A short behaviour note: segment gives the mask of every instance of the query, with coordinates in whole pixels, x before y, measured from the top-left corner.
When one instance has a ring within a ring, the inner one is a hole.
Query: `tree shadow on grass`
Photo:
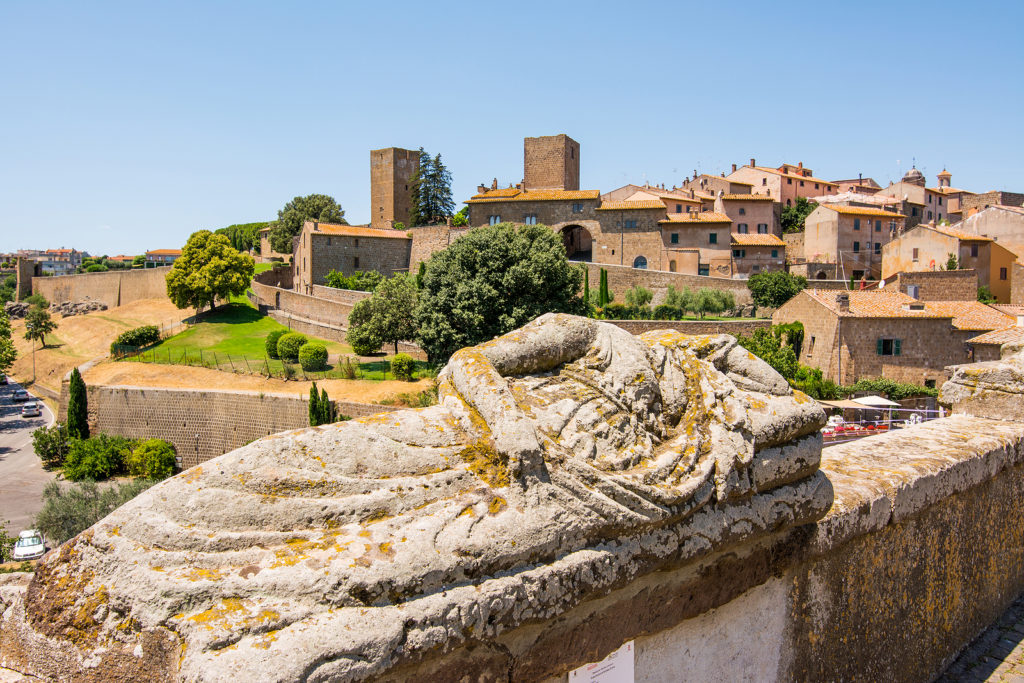
[[[227,303],[229,304],[219,306],[212,311],[201,313],[198,317],[197,322],[229,324],[237,324],[254,323],[265,317],[258,310],[240,303]]]

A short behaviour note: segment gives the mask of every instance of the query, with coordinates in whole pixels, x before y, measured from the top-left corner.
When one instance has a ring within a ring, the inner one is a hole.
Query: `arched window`
[[[787,199],[787,206],[792,206],[792,202],[791,199]]]
[[[638,269],[647,269],[647,259],[643,256],[637,256],[634,260],[633,264],[633,268]]]
[[[669,264],[670,272],[677,272],[677,262],[674,260],[670,260]]]

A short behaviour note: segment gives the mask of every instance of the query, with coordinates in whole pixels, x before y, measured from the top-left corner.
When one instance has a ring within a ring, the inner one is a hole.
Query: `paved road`
[[[1010,605],[1003,615],[962,652],[958,658],[935,683],[1024,683],[1024,593]]]
[[[31,526],[32,521],[42,506],[41,494],[44,486],[56,476],[44,470],[31,445],[31,432],[38,427],[52,423],[54,418],[50,410],[43,403],[43,416],[38,418],[22,418],[19,413],[23,404],[10,402],[13,391],[21,386],[14,384],[0,385],[0,526],[5,524],[9,534],[15,536],[22,530]]]

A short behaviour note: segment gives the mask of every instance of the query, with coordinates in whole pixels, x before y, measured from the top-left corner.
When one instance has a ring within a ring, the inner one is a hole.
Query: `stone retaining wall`
[[[237,448],[263,436],[287,430],[308,427],[308,392],[289,395],[236,391],[171,389],[123,386],[87,386],[90,429],[94,432],[134,438],[161,438],[174,444],[182,470]],[[358,417],[396,410],[391,406],[335,401],[338,412],[349,417]],[[64,422],[67,413],[68,383],[63,382],[57,419]]]
[[[43,295],[51,303],[75,302],[89,300],[101,302],[112,308],[140,300],[167,298],[165,277],[170,270],[170,266],[147,269],[119,270],[96,273],[46,277],[32,277],[31,292]]]
[[[598,286],[601,268],[608,272],[608,285],[615,297],[615,302],[623,302],[626,291],[638,285],[654,291],[655,295],[653,303],[657,305],[663,300],[665,292],[671,283],[678,291],[687,288],[694,290],[702,288],[710,288],[732,292],[738,305],[751,304],[751,296],[745,280],[693,275],[644,269],[636,269],[628,266],[586,263],[589,273],[590,287],[595,290]]]
[[[763,319],[753,319],[737,321],[699,321],[633,320],[606,320],[609,322],[635,335],[639,335],[649,331],[668,329],[675,330],[690,335],[719,334],[723,333],[735,336],[742,335],[750,335],[754,330],[771,327],[771,320]]]
[[[412,680],[461,680],[566,681],[568,670],[598,661],[632,639],[635,647],[635,680],[769,681],[866,680],[932,681],[1024,588],[1024,516],[1019,514],[1019,502],[1024,496],[1024,425],[959,415],[825,449],[820,467],[834,489],[834,506],[821,522],[726,551],[698,563],[648,575],[606,595],[596,596],[568,613],[522,627],[470,647],[461,647],[398,673]]]

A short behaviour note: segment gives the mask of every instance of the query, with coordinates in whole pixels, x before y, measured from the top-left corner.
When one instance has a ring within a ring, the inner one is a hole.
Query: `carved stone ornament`
[[[690,336],[663,330],[636,337],[608,323],[550,313],[505,336],[458,352],[439,375],[439,405],[272,435],[159,483],[43,559],[28,586],[0,588],[7,609],[0,627],[0,665],[45,678],[211,680],[360,680],[380,676],[398,667],[539,620],[548,620],[651,571],[680,566],[715,551],[821,517],[832,502],[831,486],[819,469],[823,410],[729,336]]]

